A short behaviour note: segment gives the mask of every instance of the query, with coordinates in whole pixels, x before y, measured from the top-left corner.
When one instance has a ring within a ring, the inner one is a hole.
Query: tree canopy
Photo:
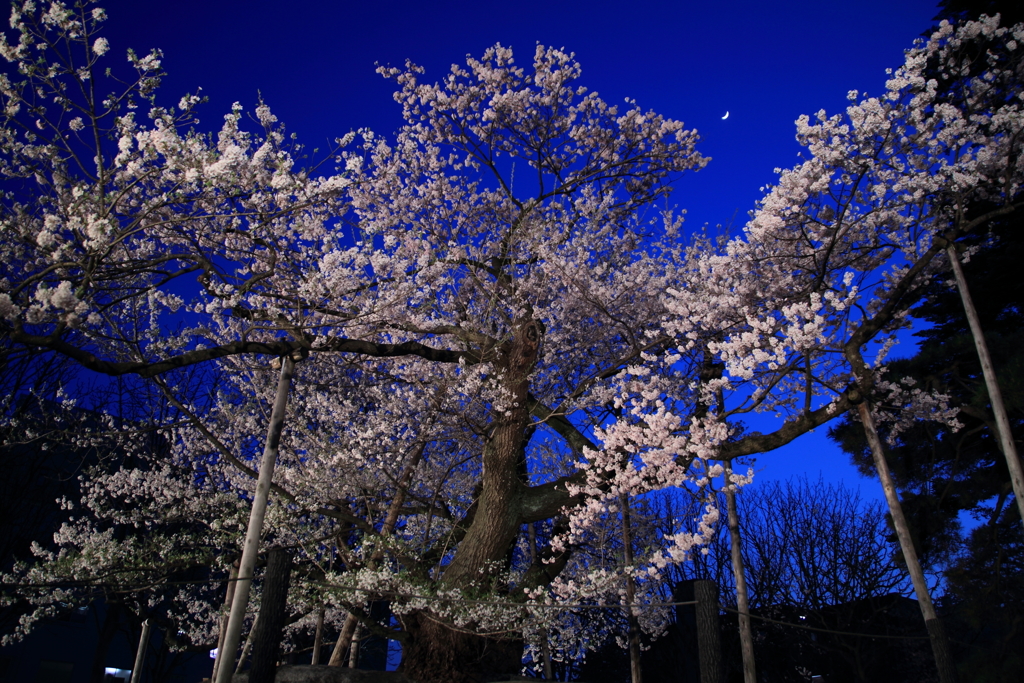
[[[993,19],[942,28],[907,55],[879,98],[852,93],[845,115],[801,117],[796,130],[808,156],[767,191],[741,235],[720,243],[682,230],[680,217],[663,206],[672,181],[705,165],[694,130],[630,102],[618,109],[585,89],[573,55],[540,45],[524,66],[499,44],[432,84],[415,64],[380,71],[395,82],[406,123],[392,138],[362,130],[339,138],[329,172],[297,166],[300,152],[266,104],[258,103],[252,119],[236,104],[215,137],[193,126],[197,96],[167,107],[159,102],[160,53],[130,57],[134,77],[125,83],[105,75],[101,9],[25,3],[11,14],[16,40],[5,39],[0,49],[17,71],[1,78],[0,329],[9,347],[53,352],[101,374],[145,379],[168,407],[152,424],[169,443],[169,455],[145,453],[127,437],[121,445],[153,461],[149,467],[97,473],[81,516],[62,530],[50,564],[25,570],[36,585],[54,570],[99,579],[105,563],[129,563],[130,544],[110,555],[115,526],[142,531],[145,544],[167,537],[160,557],[194,554],[195,564],[223,573],[234,557],[238,519],[223,511],[249,495],[276,382],[265,358],[300,353],[263,542],[297,549],[309,572],[292,580],[298,619],[326,601],[403,643],[404,669],[419,680],[458,680],[519,667],[522,640],[555,625],[545,603],[620,602],[625,578],[652,587],[664,566],[684,561],[715,531],[714,479],[723,473],[719,462],[780,447],[880,391],[896,406],[898,426],[920,418],[953,421],[945,397],[892,381],[881,373],[883,354],[944,258],[935,238],[960,239],[1022,203],[1021,26],[1008,30]],[[627,564],[595,561],[594,540],[624,499],[672,487],[706,502],[701,518],[681,523]],[[771,432],[746,432],[739,420],[755,411],[779,416]],[[365,609],[369,599],[390,599],[397,622],[375,623]],[[930,69],[956,81],[963,95],[951,104],[937,89]],[[216,367],[215,379],[198,392],[189,370]],[[210,637],[213,623],[196,625],[197,642]],[[179,547],[178,519],[192,531]],[[531,526],[539,547],[524,551]]]

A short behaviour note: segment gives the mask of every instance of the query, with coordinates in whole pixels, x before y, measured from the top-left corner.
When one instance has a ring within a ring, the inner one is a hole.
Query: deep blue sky
[[[800,114],[844,109],[849,89],[879,93],[885,85],[885,68],[900,66],[903,51],[930,26],[937,9],[933,0],[863,0],[855,3],[590,1],[572,3],[555,0],[486,3],[479,0],[450,2],[376,0],[368,2],[200,0],[112,0],[100,3],[110,14],[103,34],[111,41],[111,59],[121,59],[129,46],[142,53],[155,46],[163,49],[168,76],[162,89],[165,105],[200,86],[211,101],[200,110],[202,128],[216,129],[233,101],[251,111],[259,94],[307,147],[327,148],[329,141],[362,126],[386,135],[400,126],[400,108],[391,100],[392,85],[374,73],[374,63],[401,65],[407,58],[427,68],[426,78],[441,79],[451,65],[496,43],[512,47],[520,64],[528,65],[537,42],[574,51],[583,68],[583,84],[613,103],[630,96],[642,107],[682,121],[702,133],[701,153],[714,158],[707,168],[680,180],[671,203],[688,211],[690,226],[726,224],[738,230],[778,168],[797,162],[793,123]],[[756,466],[764,478],[786,478],[799,473],[845,481],[872,498],[880,497],[879,484],[860,478],[820,429],[789,447],[761,457]]]

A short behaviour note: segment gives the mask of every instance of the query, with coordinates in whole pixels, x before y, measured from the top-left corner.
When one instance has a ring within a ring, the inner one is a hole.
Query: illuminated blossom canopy
[[[406,123],[392,138],[361,131],[337,140],[334,172],[299,168],[297,152],[267,105],[258,103],[252,132],[242,107],[235,105],[215,137],[194,129],[195,96],[170,107],[157,104],[161,54],[129,55],[136,77],[125,85],[103,77],[102,10],[26,3],[11,15],[18,38],[0,47],[17,72],[1,77],[0,170],[7,193],[0,215],[0,315],[5,344],[62,353],[91,371],[153,383],[168,406],[156,421],[169,447],[145,469],[95,473],[53,550],[38,548],[46,562],[21,570],[29,584],[61,576],[99,576],[110,565],[131,564],[126,582],[154,573],[138,558],[186,556],[222,575],[235,552],[244,521],[238,495],[249,496],[276,379],[267,358],[304,350],[292,391],[264,543],[296,547],[312,578],[293,587],[294,632],[310,628],[321,605],[357,611],[374,595],[388,597],[400,619],[406,671],[422,680],[459,680],[454,663],[482,653],[486,640],[466,631],[503,632],[512,644],[481,667],[518,663],[522,639],[541,632],[571,644],[580,624],[526,603],[622,601],[624,575],[638,581],[640,600],[657,600],[659,571],[693,553],[715,529],[714,481],[723,474],[720,462],[777,448],[848,410],[865,395],[882,391],[898,419],[955,419],[939,395],[875,380],[883,358],[926,279],[948,266],[934,240],[982,230],[990,217],[1021,205],[1023,27],[1005,28],[995,18],[942,29],[910,52],[879,98],[852,93],[845,115],[804,117],[796,123],[806,160],[779,175],[741,234],[721,244],[683,231],[680,215],[655,208],[681,174],[703,167],[696,132],[633,103],[614,108],[579,84],[580,68],[570,53],[540,46],[523,66],[500,44],[432,83],[415,64],[380,71],[395,82]],[[601,561],[597,540],[617,518],[621,499],[686,488],[706,507],[636,554],[633,567]],[[214,614],[211,594],[164,587],[172,614]],[[213,618],[178,622],[196,643],[216,638]],[[738,420],[755,411],[779,416],[767,433],[744,431]],[[146,532],[151,544],[114,543],[113,525]],[[197,394],[191,369],[214,367],[217,382]],[[69,594],[42,591],[32,598],[45,607]],[[644,625],[656,631],[668,616],[652,610]]]

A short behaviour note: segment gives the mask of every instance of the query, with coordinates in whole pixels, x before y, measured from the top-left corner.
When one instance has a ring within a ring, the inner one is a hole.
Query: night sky
[[[200,88],[211,101],[200,109],[201,129],[216,130],[233,101],[252,111],[259,95],[306,147],[327,150],[332,140],[364,126],[388,135],[400,125],[400,108],[392,101],[393,84],[375,74],[374,64],[401,66],[407,58],[427,69],[425,79],[440,80],[452,65],[497,43],[512,47],[521,66],[529,66],[537,42],[574,51],[583,68],[582,84],[613,104],[632,97],[639,106],[682,121],[702,133],[701,153],[714,159],[705,170],[682,177],[670,202],[687,213],[689,226],[724,225],[737,232],[777,169],[797,163],[794,121],[800,114],[841,111],[852,88],[874,94],[883,91],[887,68],[901,65],[903,50],[932,25],[937,8],[930,0],[872,0],[853,3],[739,2],[505,2],[285,2],[226,0],[114,0],[99,3],[109,11],[104,34],[112,44],[107,63],[122,59],[129,46],[140,53],[161,47],[168,76],[161,90],[163,105],[175,104],[182,95]],[[849,484],[870,498],[881,498],[880,485],[860,477],[820,429],[782,450],[759,457],[756,468],[763,479],[785,479],[800,473]],[[894,355],[908,355],[913,349],[907,345]]]

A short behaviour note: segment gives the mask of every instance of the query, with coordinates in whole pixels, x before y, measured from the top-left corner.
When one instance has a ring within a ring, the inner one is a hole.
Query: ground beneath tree
[[[275,678],[275,683],[418,683],[401,673],[353,669],[342,667],[322,665],[286,665],[278,668]],[[248,683],[248,674],[236,674],[233,678],[233,683]]]
[[[309,665],[286,665],[278,668],[275,679],[275,683],[418,683],[403,674],[396,672],[372,671],[322,665],[315,666]],[[511,676],[499,679],[502,682],[532,681],[534,683],[539,679],[517,676]],[[248,683],[248,674],[238,674],[233,677],[233,683]],[[484,683],[499,683],[498,679]]]

